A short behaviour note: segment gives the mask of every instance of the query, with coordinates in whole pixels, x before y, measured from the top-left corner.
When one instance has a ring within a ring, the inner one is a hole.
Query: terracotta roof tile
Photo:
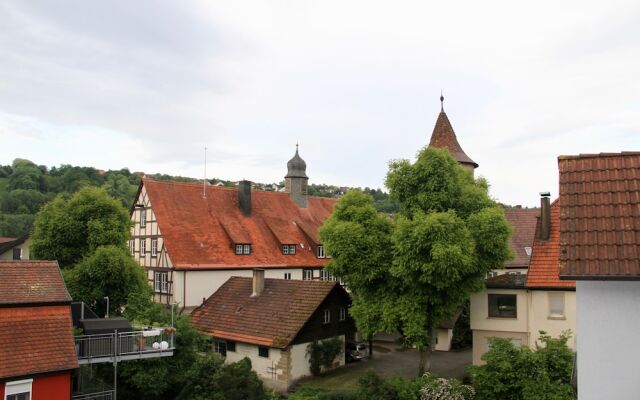
[[[560,184],[560,254],[561,276],[565,279],[640,279],[640,152],[617,153],[585,154],[575,156],[559,156]]]
[[[451,124],[445,112],[441,110],[433,130],[429,145],[438,148],[446,148],[455,160],[461,163],[470,164],[478,168],[478,164],[473,161],[461,148]]]
[[[175,269],[209,269],[222,268],[226,269],[256,267],[323,267],[325,260],[317,258],[313,245],[318,244],[317,230],[331,213],[336,199],[308,196],[308,208],[299,208],[287,193],[259,191],[252,191],[252,216],[244,216],[238,208],[238,189],[208,186],[206,199],[202,195],[202,185],[189,183],[165,182],[144,179],[143,184],[146,189],[169,255]],[[251,243],[251,255],[236,255],[233,244]],[[297,244],[296,255],[285,255],[281,253],[281,244]],[[299,247],[300,242],[304,244],[304,248]]]
[[[510,239],[510,247],[514,255],[514,259],[505,263],[505,268],[528,268],[530,261],[530,255],[528,255],[525,248],[527,247],[531,248],[534,240],[537,220],[540,214],[540,208],[509,208],[504,210],[506,219],[513,226],[513,233]]]
[[[78,367],[73,338],[71,314],[69,305],[53,306],[22,307],[10,308],[6,307],[0,308],[0,373],[0,379],[40,373],[73,369]]]
[[[549,240],[539,240],[537,234],[533,246],[532,255],[528,273],[527,288],[565,288],[570,289],[576,287],[575,281],[560,280],[559,276],[560,266],[560,234],[559,201],[557,200],[551,204],[551,220]],[[540,229],[540,223],[537,228]]]
[[[273,279],[265,279],[264,291],[258,296],[252,298],[252,278],[232,277],[208,298],[202,306],[193,311],[192,320],[195,326],[203,332],[219,338],[234,340],[272,347],[284,348],[290,343],[334,287],[343,290],[336,282],[326,281],[312,281]]]
[[[0,305],[32,303],[71,302],[71,300],[56,261],[40,261],[26,260],[24,261],[0,261]]]

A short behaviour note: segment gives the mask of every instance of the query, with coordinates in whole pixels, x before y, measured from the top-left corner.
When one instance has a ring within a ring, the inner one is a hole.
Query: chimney
[[[251,216],[251,181],[243,180],[238,183],[238,198],[239,206],[240,210],[244,216]]]
[[[253,272],[253,292],[251,296],[251,297],[255,297],[260,295],[263,292],[265,284],[265,270],[263,269],[254,269]]]
[[[541,200],[541,220],[539,238],[541,240],[549,240],[550,235],[551,223],[550,197],[550,192],[540,192]]]

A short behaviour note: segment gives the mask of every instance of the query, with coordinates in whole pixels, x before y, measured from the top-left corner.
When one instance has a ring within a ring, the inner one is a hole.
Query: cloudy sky
[[[208,177],[269,182],[282,181],[297,141],[312,183],[382,187],[389,159],[412,158],[427,143],[440,108],[440,89],[444,90],[446,111],[467,154],[481,165],[477,172],[489,180],[493,197],[508,204],[537,205],[540,190],[557,195],[557,155],[640,150],[640,2],[611,0],[551,1],[302,1],[44,1],[3,0],[0,11],[0,165],[19,157],[50,166],[67,164],[202,177],[204,146],[208,147]]]

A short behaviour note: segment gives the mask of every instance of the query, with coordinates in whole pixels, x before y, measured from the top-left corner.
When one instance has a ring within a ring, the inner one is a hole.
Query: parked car
[[[358,342],[350,341],[346,343],[346,352],[345,350],[346,358],[346,362],[351,362],[361,360],[367,357],[367,348],[364,342]]]

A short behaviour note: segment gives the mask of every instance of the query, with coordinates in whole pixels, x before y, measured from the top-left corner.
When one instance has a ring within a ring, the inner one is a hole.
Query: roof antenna
[[[443,92],[441,88],[441,94],[440,98],[441,104],[441,112],[444,112],[443,103],[444,101]]]
[[[205,145],[204,150],[204,170],[203,189],[203,198],[207,199],[206,198],[206,180],[207,172],[206,174],[207,158],[207,148]]]

